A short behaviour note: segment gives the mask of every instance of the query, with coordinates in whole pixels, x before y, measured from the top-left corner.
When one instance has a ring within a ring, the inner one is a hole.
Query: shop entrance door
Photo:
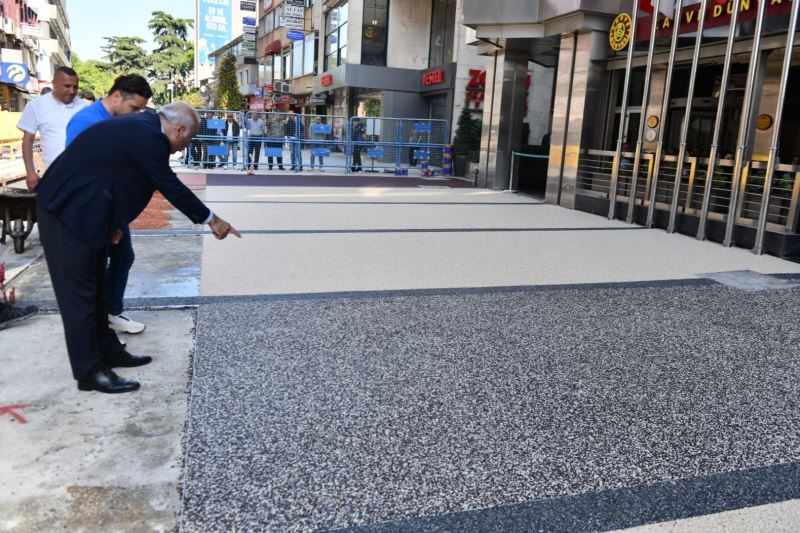
[[[635,150],[635,146],[638,139],[638,134],[641,117],[641,107],[629,107],[626,112],[625,120],[624,135],[622,141],[623,147],[623,151],[631,151]],[[619,130],[619,123],[621,115],[621,108],[617,108],[612,129],[615,144],[616,136]]]

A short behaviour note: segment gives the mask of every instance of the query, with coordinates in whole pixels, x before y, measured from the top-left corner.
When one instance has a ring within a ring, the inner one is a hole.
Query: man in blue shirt
[[[66,146],[69,146],[73,140],[89,127],[108,118],[142,111],[153,93],[146,79],[138,74],[118,76],[106,97],[83,109],[74,115],[67,126]],[[118,244],[109,246],[109,263],[106,274],[107,292],[107,308],[109,327],[119,332],[132,333],[140,333],[145,329],[145,325],[130,319],[123,311],[124,295],[130,269],[134,261],[134,254],[131,241],[130,230],[126,227],[123,231],[123,237]]]

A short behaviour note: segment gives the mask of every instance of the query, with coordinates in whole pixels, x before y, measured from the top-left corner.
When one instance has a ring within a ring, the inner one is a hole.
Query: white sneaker
[[[108,317],[109,327],[115,331],[133,334],[140,333],[145,330],[146,325],[132,320],[124,314],[114,315],[109,314]]]

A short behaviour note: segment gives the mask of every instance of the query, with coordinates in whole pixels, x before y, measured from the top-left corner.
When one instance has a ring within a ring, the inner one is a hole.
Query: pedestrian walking
[[[255,170],[258,170],[262,140],[265,130],[265,124],[263,119],[260,115],[254,114],[247,119],[247,126],[249,137],[247,153],[247,164],[249,168],[248,175],[253,175]]]
[[[82,99],[76,97],[79,85],[79,79],[77,73],[69,67],[58,67],[52,80],[53,90],[48,94],[32,100],[25,108],[17,124],[18,128],[23,131],[22,151],[26,174],[26,183],[28,188],[33,190],[39,182],[40,178],[33,159],[33,144],[38,131],[42,150],[42,160],[46,169],[58,157],[65,147],[67,125],[72,116],[88,105]]]
[[[199,129],[199,115],[184,103],[172,103],[161,108],[157,114],[137,113],[99,122],[79,135],[46,172],[37,188],[38,196],[37,216],[42,244],[56,298],[61,314],[72,372],[79,390],[121,393],[139,389],[139,382],[122,378],[112,371],[112,367],[134,367],[151,363],[151,357],[131,355],[123,348],[104,316],[106,292],[105,280],[107,244],[119,242],[122,230],[144,210],[156,190],[195,223],[208,224],[217,239],[224,239],[228,234],[241,235],[230,224],[215,215],[178,178],[169,165],[170,154],[183,150]]]
[[[67,137],[66,141],[67,147],[84,131],[96,124],[112,117],[141,112],[146,106],[153,93],[146,79],[139,75],[134,74],[120,76],[116,78],[107,96],[99,101],[83,109],[73,116],[67,126]],[[106,312],[110,328],[122,333],[137,334],[145,330],[146,325],[134,320],[124,313],[124,296],[130,270],[135,259],[129,226],[121,228],[122,233],[121,240],[117,243],[108,247],[109,262],[106,272],[106,285],[107,289]]]

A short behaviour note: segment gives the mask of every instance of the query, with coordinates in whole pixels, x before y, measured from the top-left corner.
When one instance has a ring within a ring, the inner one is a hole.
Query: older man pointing
[[[240,238],[239,232],[227,222],[213,214],[178,178],[169,166],[169,154],[183,150],[199,129],[199,118],[194,110],[186,104],[176,103],[162,107],[157,114],[143,113],[113,118],[93,125],[76,138],[48,169],[38,187],[38,219],[41,239],[63,323],[72,372],[80,390],[112,393],[129,392],[139,388],[139,382],[119,377],[111,367],[133,367],[149,363],[151,358],[128,354],[108,325],[106,313],[106,246],[121,239],[123,229],[143,211],[155,190],[159,191],[178,209],[195,223],[208,224],[217,239],[224,239],[230,232]]]

